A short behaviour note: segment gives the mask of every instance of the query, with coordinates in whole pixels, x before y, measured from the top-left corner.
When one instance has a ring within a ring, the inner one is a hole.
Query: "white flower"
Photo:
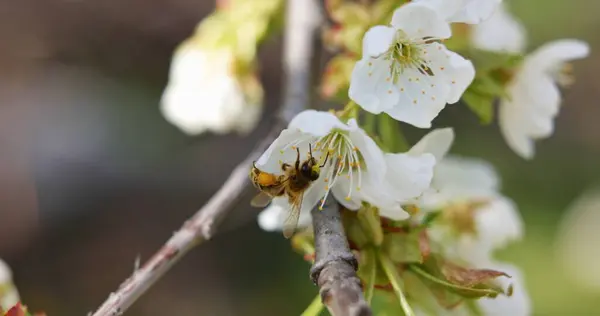
[[[556,82],[565,85],[572,82],[566,62],[586,57],[589,53],[589,46],[583,41],[566,39],[554,41],[544,45],[526,57],[522,65],[506,87],[510,98],[501,100],[499,111],[499,124],[503,135],[509,146],[518,154],[527,160],[534,157],[534,141],[549,137],[554,129],[554,120],[559,110],[561,98]]]
[[[165,118],[184,132],[191,135],[199,134],[208,131],[219,133],[227,133],[233,131],[244,133],[251,131],[257,123],[262,112],[261,96],[262,90],[251,92],[258,95],[252,96],[244,91],[241,81],[232,72],[234,58],[231,51],[225,49],[213,50],[200,48],[191,43],[185,43],[175,52],[170,69],[169,82],[163,94],[161,102],[161,110]]]
[[[555,250],[557,261],[561,264],[566,275],[583,290],[588,293],[600,293],[600,269],[598,269],[598,262],[600,262],[600,247],[594,242],[600,239],[600,211],[600,188],[594,187],[585,192],[569,205],[568,209],[564,213],[563,218],[559,221],[560,225],[557,233]]]
[[[482,298],[477,301],[477,304],[485,316],[504,316],[508,315],[513,316],[529,316],[532,312],[531,302],[525,285],[524,278],[520,270],[516,267],[510,264],[493,262],[484,267],[491,269],[504,272],[511,276],[511,278],[498,278],[497,280],[505,290],[512,284],[513,292],[511,296],[500,295],[495,298]]]
[[[7,310],[14,306],[15,304],[19,302],[19,296],[18,292],[13,283],[12,278],[12,273],[9,267],[4,261],[0,259],[0,310]]]
[[[494,12],[502,1],[503,0],[412,0],[424,4],[425,4],[433,8],[449,23],[458,23],[477,24],[489,18]]]
[[[261,228],[266,231],[281,231],[283,228],[282,224],[283,224],[289,213],[290,207],[285,198],[275,198],[268,207],[267,207],[259,214],[258,219],[258,223]],[[309,212],[302,212],[300,215],[297,226],[298,228],[309,227],[311,224],[311,218]]]
[[[458,212],[454,215],[450,214],[453,218],[468,216],[467,220],[473,227],[474,233],[466,233],[456,234],[456,229],[445,223],[431,227],[430,232],[432,240],[444,245],[444,250],[448,256],[476,265],[488,263],[494,250],[504,247],[510,242],[522,238],[522,220],[513,202],[499,193],[499,179],[493,167],[482,160],[446,156],[454,136],[451,128],[433,130],[414,146],[408,153],[419,154],[429,152],[435,155],[438,161],[436,165],[430,190],[421,197],[418,204],[425,210],[442,210],[447,215],[451,212]]]
[[[526,34],[523,25],[510,14],[503,5],[500,5],[493,15],[485,21],[477,25],[473,26],[471,33],[471,41],[474,47],[484,50],[500,52],[517,53],[521,53],[524,51],[526,42]]]
[[[342,122],[332,113],[307,110],[297,115],[288,126],[258,160],[255,165],[264,172],[281,173],[281,163],[293,164],[296,160],[297,149],[300,149],[300,161],[307,159],[310,145],[314,157],[319,163],[324,165],[320,170],[320,177],[305,191],[300,216],[309,216],[309,212],[313,208],[331,192],[338,201],[348,208],[354,210],[358,209],[364,201],[380,208],[382,215],[395,219],[405,219],[408,215],[401,207],[402,202],[416,197],[429,187],[435,162],[433,155],[424,153],[420,155],[392,154],[384,154],[367,134],[358,127],[354,119],[349,120],[347,124]],[[283,197],[274,199],[274,205],[264,210],[259,217],[259,224],[267,230],[281,229],[282,219],[290,209],[287,198]],[[307,226],[311,221],[301,221]]]
[[[375,114],[385,112],[395,119],[423,128],[429,128],[432,121],[444,107],[448,103],[452,104],[458,101],[465,90],[473,80],[475,72],[472,63],[459,55],[446,49],[444,45],[435,41],[450,37],[451,33],[449,25],[430,6],[419,3],[408,3],[395,10],[390,26],[376,26],[367,31],[363,39],[363,57],[353,68],[348,96],[365,110]]]

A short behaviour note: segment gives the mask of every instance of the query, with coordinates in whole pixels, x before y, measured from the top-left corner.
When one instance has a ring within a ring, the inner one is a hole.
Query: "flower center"
[[[452,226],[457,233],[462,234],[467,234],[476,235],[477,233],[475,218],[475,212],[490,202],[482,198],[481,200],[477,200],[453,203],[444,209],[442,215],[445,220]]]
[[[328,152],[329,158],[326,166],[322,170],[323,181],[326,183],[325,189],[326,193],[320,203],[321,209],[331,189],[335,184],[339,177],[345,175],[349,182],[349,189],[345,200],[350,200],[354,190],[359,191],[362,183],[362,172],[364,168],[362,156],[360,152],[345,131],[337,130],[333,130],[330,133],[320,138],[315,144],[315,151],[321,152],[320,162],[322,164]]]
[[[568,87],[575,83],[575,79],[573,71],[573,67],[571,63],[565,63],[559,66],[553,72],[552,70],[552,75],[555,79],[558,84],[562,87]]]
[[[418,70],[422,74],[432,76],[434,75],[424,58],[426,51],[422,46],[427,42],[424,40],[412,41],[403,37],[401,31],[400,31],[396,37],[396,41],[380,58],[390,61],[390,77],[395,85],[396,84],[401,74],[408,68],[413,68]]]

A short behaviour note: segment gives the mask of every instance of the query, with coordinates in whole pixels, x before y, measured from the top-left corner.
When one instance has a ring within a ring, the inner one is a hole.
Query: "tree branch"
[[[112,316],[121,315],[180,259],[196,245],[214,236],[221,222],[229,213],[245,190],[251,188],[248,173],[252,162],[260,156],[279,134],[280,132],[295,115],[307,107],[310,93],[310,68],[313,51],[313,40],[321,18],[317,4],[317,0],[288,0],[286,15],[284,54],[284,68],[287,77],[286,90],[282,108],[270,133],[244,161],[237,166],[223,185],[204,206],[189,219],[141,268],[136,268],[132,276],[123,282],[117,291],[110,294],[108,298],[92,316]]]
[[[316,207],[311,211],[315,241],[315,262],[311,269],[311,277],[314,283],[320,287],[320,294],[323,302],[333,316],[368,316],[372,315],[371,309],[363,297],[361,282],[356,273],[358,264],[356,259],[350,250],[341,220],[338,203],[330,196],[321,211]]]

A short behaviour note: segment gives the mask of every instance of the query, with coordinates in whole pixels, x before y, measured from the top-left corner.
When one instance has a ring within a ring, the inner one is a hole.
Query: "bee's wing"
[[[260,208],[267,206],[271,201],[273,197],[268,194],[264,192],[260,192],[250,201],[251,206],[256,207],[262,207]]]
[[[291,209],[287,217],[284,222],[283,227],[283,234],[286,239],[292,237],[296,229],[301,211],[302,202],[304,193],[302,192],[295,196],[291,204]]]

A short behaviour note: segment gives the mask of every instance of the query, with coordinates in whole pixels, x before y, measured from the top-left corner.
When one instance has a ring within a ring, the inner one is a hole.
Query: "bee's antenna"
[[[328,161],[329,153],[331,152],[327,151],[326,157],[323,163],[320,167],[321,168],[323,168],[327,162]]]
[[[312,148],[310,143],[308,144],[309,146],[309,153],[310,157],[314,156],[312,154]]]

